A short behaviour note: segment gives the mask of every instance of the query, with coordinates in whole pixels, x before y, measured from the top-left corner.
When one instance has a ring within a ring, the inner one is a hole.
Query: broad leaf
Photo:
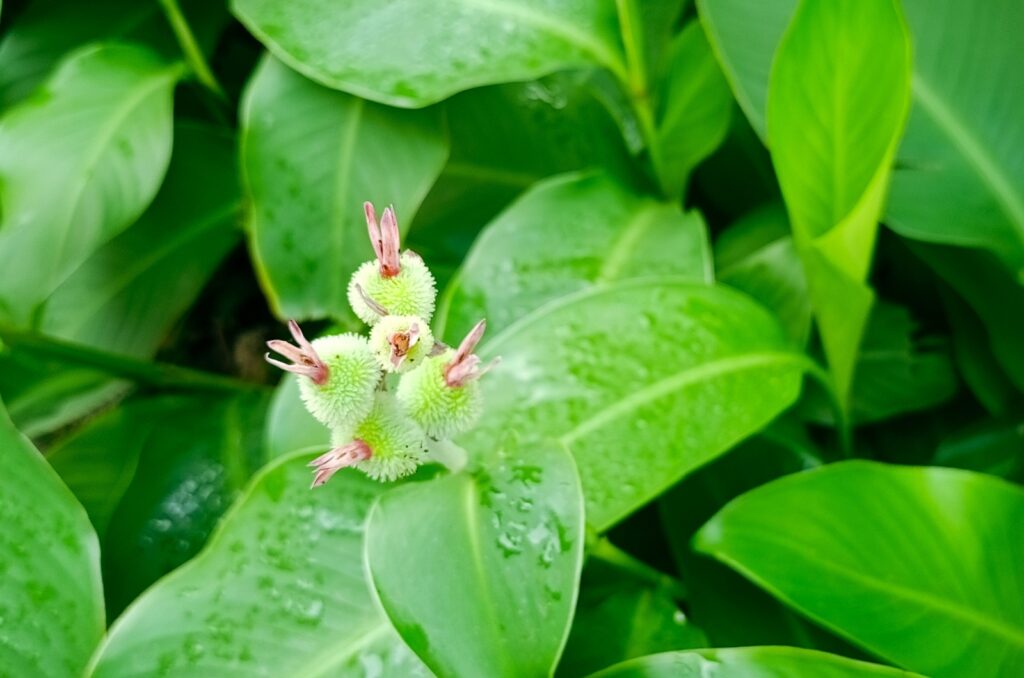
[[[723,141],[729,129],[732,109],[732,98],[728,85],[712,52],[699,22],[693,20],[673,41],[664,78],[660,85],[660,103],[651,155],[660,182],[667,195],[678,198],[684,194],[692,171]]]
[[[811,315],[810,303],[807,297],[807,283],[790,232],[789,222],[781,205],[773,203],[749,213],[727,228],[715,242],[714,248],[717,279],[748,294],[774,312],[795,344],[801,346],[806,345],[810,333]]]
[[[31,676],[79,675],[104,631],[103,597],[99,566],[99,548],[95,534],[82,508],[35,448],[15,429],[0,405],[0,512],[4,519],[0,531],[0,552],[4,553],[0,583],[0,664],[6,674]]]
[[[0,110],[26,98],[65,54],[82,45],[101,40],[122,40],[143,42],[169,59],[181,57],[181,50],[158,2],[139,2],[135,0],[91,0],[85,3],[74,0],[36,0],[26,4],[0,40]],[[223,2],[209,0],[180,0],[179,5],[201,50],[208,55],[212,52],[217,37],[230,17]]]
[[[39,303],[97,248],[133,222],[153,198],[166,170],[171,150],[171,94],[182,68],[165,64],[148,51],[131,46],[93,46],[69,55],[37,95],[9,111],[0,121],[0,202],[3,206],[0,243],[0,316],[21,324],[27,324]]]
[[[576,292],[631,278],[674,276],[709,282],[713,276],[705,222],[698,212],[683,213],[678,207],[649,198],[625,188],[604,174],[566,174],[537,185],[493,221],[478,240],[442,299],[436,325],[452,341],[456,341],[481,318],[486,318],[491,336],[546,302]],[[552,218],[559,224],[559,235],[552,233]]]
[[[363,525],[367,510],[385,487],[354,471],[337,475],[326,488],[310,492],[308,462],[313,455],[302,453],[279,460],[260,473],[220,526],[202,553],[147,591],[117,620],[93,661],[93,676],[151,675],[161,673],[215,674],[219,676],[346,674],[373,671],[382,676],[415,676],[427,674],[398,638],[374,603],[363,573]]]
[[[594,674],[592,678],[803,678],[807,676],[818,678],[883,678],[915,675],[894,668],[850,659],[822,652],[785,647],[747,647],[664,653],[629,661]]]
[[[571,449],[582,477],[589,526],[601,532],[662,492],[687,473],[708,462],[766,424],[794,401],[799,392],[805,357],[791,348],[776,321],[749,298],[727,289],[671,279],[647,280],[612,284],[560,298],[527,315],[485,345],[484,358],[501,355],[505,361],[482,381],[487,402],[482,422],[466,438],[467,449],[487,449],[510,430],[526,438],[557,438]]]
[[[773,65],[768,102],[768,133],[773,160],[790,217],[795,241],[807,272],[810,297],[839,400],[847,405],[858,348],[874,295],[866,283],[892,162],[909,107],[910,47],[903,20],[893,0],[840,0],[824,3],[807,0],[800,5],[780,45]]]
[[[275,389],[269,408],[264,434],[264,443],[268,458],[274,458],[302,448],[313,447],[325,447],[330,445],[330,431],[310,414],[301,400],[298,382],[293,378],[285,376]]]
[[[566,3],[547,0],[445,0],[427,5],[415,0],[400,0],[384,3],[362,0],[340,4],[329,0],[298,0],[284,4],[271,0],[232,0],[234,14],[282,61],[326,86],[394,106],[417,107],[436,102],[460,91],[483,85],[534,79],[564,68],[600,65],[625,74],[619,49],[614,5],[601,0],[575,0]]]
[[[350,314],[346,294],[349,276],[360,263],[373,257],[361,203],[373,200],[379,207],[394,204],[400,225],[405,229],[444,164],[448,149],[437,110],[413,112],[392,109],[327,89],[312,83],[268,56],[260,65],[250,81],[242,110],[242,163],[246,189],[252,204],[249,224],[250,248],[263,288],[277,316],[295,318],[343,317]]]
[[[972,470],[1002,477],[1017,483],[1024,483],[1024,456],[1020,453],[1024,445],[1024,420],[1018,412],[1015,416],[1007,416],[997,419],[983,419],[956,431],[938,445],[932,464]]]
[[[426,483],[412,484],[382,496],[368,521],[366,551],[369,569],[384,609],[406,642],[438,676],[496,676],[550,675],[565,643],[575,605],[583,554],[584,524],[582,497],[573,461],[564,450],[552,444],[498,451],[487,465]]]
[[[1024,660],[1024,612],[1017,593],[1024,585],[1024,544],[1018,536],[1024,516],[1024,490],[986,475],[948,469],[899,467],[854,460],[774,481],[737,498],[718,514],[698,533],[696,547],[733,567],[781,599],[872,652],[909,669],[937,677],[1012,673]]]

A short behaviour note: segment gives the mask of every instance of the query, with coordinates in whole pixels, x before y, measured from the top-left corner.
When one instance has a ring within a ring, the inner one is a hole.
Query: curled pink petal
[[[312,461],[307,465],[315,469],[315,473],[311,488],[315,488],[324,484],[337,472],[344,468],[352,466],[359,462],[371,458],[372,451],[367,443],[360,439],[356,439],[346,445],[334,448]]]
[[[388,341],[391,347],[391,355],[390,360],[395,369],[398,369],[404,361],[411,349],[418,343],[420,333],[419,328],[417,323],[412,323],[407,332],[396,332],[388,337]]]
[[[387,278],[394,277],[400,273],[400,235],[393,207],[389,207],[384,210],[379,225],[378,223],[373,205],[369,202],[364,202],[364,209],[370,240],[377,258],[381,276]]]
[[[486,320],[480,320],[462,341],[451,361],[445,366],[443,371],[446,384],[450,387],[459,387],[472,380],[478,379],[498,363],[500,359],[496,359],[484,367],[480,367],[481,360],[473,352],[483,335],[486,328]]]
[[[290,320],[288,325],[293,338],[298,346],[294,346],[282,340],[272,340],[267,342],[267,347],[292,362],[287,363],[273,358],[269,352],[265,356],[265,361],[283,370],[309,378],[318,385],[323,385],[327,381],[329,372],[328,368],[320,358],[310,342],[305,338],[299,326],[294,320]]]

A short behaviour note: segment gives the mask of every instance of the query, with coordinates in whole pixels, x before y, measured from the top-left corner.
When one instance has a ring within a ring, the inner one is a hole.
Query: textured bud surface
[[[430,328],[424,320],[415,316],[401,316],[389,315],[381,319],[373,328],[370,335],[370,345],[381,367],[390,372],[407,372],[420,365],[430,353],[434,345],[434,341]]]
[[[354,464],[359,469],[375,480],[391,481],[413,473],[426,459],[425,439],[422,431],[402,410],[391,394],[379,392],[373,402],[373,407],[369,414],[354,430],[336,429],[332,432],[332,444],[342,446],[354,439],[362,440],[370,447],[372,457]]]
[[[354,273],[348,287],[348,299],[353,310],[358,317],[369,325],[375,325],[382,317],[366,304],[355,285],[359,285],[370,298],[393,315],[408,315],[420,317],[428,324],[435,309],[436,289],[434,278],[420,257],[407,251],[400,258],[400,273],[387,279],[379,273],[379,265],[376,260],[364,263]]]
[[[421,367],[403,375],[396,393],[399,402],[405,411],[427,434],[436,438],[446,438],[467,430],[479,417],[482,407],[482,397],[479,382],[474,380],[455,387],[447,385],[444,374],[444,368],[454,357],[455,351],[449,350],[441,355],[427,358]]]
[[[301,376],[297,377],[302,399],[310,413],[322,423],[330,427],[353,427],[370,413],[373,402],[373,395],[380,378],[380,368],[366,339],[350,333],[323,337],[315,340],[311,343],[328,370],[328,377],[324,385],[317,385],[311,379]]]

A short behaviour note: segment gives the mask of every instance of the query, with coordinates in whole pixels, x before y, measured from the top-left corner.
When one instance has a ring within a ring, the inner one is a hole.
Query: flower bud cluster
[[[363,204],[375,259],[359,266],[348,285],[348,299],[355,314],[371,328],[368,338],[351,333],[326,336],[308,342],[296,322],[288,322],[295,345],[277,339],[267,345],[290,363],[266,356],[270,363],[296,375],[304,405],[315,418],[331,430],[332,449],[311,462],[315,474],[313,488],[325,483],[339,470],[352,466],[378,481],[391,481],[410,474],[426,461],[429,443],[454,436],[470,428],[482,412],[482,398],[478,380],[494,363],[485,367],[473,352],[483,335],[485,323],[482,319],[455,350],[434,339],[429,325],[436,305],[436,281],[421,258],[411,251],[400,252],[399,230],[393,208],[385,209],[379,222],[372,204]],[[387,388],[389,375],[397,375],[398,385],[393,391]]]

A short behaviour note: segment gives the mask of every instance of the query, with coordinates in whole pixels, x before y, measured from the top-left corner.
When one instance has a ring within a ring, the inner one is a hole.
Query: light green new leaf
[[[93,677],[159,674],[237,676],[260,674],[308,676],[350,674],[361,671],[383,676],[421,676],[427,673],[396,635],[374,602],[363,572],[363,527],[366,513],[384,487],[357,472],[340,473],[326,487],[310,492],[309,453],[287,456],[263,470],[223,521],[202,554],[155,584],[117,620],[93,661]]]
[[[252,206],[249,223],[251,252],[266,295],[275,313],[284,318],[344,317],[351,314],[345,293],[350,275],[360,263],[373,257],[361,204],[368,199],[379,207],[394,204],[400,225],[405,229],[443,166],[448,151],[438,110],[413,112],[391,109],[318,86],[268,56],[260,65],[250,81],[242,109],[242,161],[244,181]]]
[[[631,278],[675,276],[709,283],[713,277],[706,225],[698,211],[684,213],[676,206],[663,203],[629,190],[604,174],[565,174],[536,185],[494,220],[475,244],[458,275],[444,293],[436,325],[448,340],[456,343],[480,318],[486,318],[492,336],[526,314],[552,300],[576,292]]]
[[[773,67],[768,100],[768,133],[773,161],[788,210],[797,248],[804,262],[812,304],[840,403],[847,406],[859,344],[874,296],[866,281],[889,178],[890,168],[909,107],[910,45],[903,21],[894,0],[837,0],[825,3],[805,0],[799,7],[778,49]]]
[[[583,554],[584,526],[583,503],[574,463],[565,450],[552,444],[511,448],[491,455],[490,462],[467,472],[400,488],[381,497],[367,525],[366,554],[371,577],[385,611],[406,642],[438,676],[549,676],[564,646],[576,599]]]
[[[504,361],[481,381],[487,404],[479,426],[465,438],[467,450],[492,449],[509,430],[527,438],[559,438],[575,456],[586,500],[588,524],[601,532],[652,499],[687,473],[708,462],[769,422],[797,398],[806,358],[790,346],[772,315],[745,296],[727,289],[671,279],[648,279],[611,284],[557,299],[516,322],[484,346],[483,358],[501,355]]]
[[[295,0],[284,4],[275,0],[232,0],[234,14],[283,62],[326,86],[394,106],[417,107],[436,102],[460,91],[483,85],[534,79],[561,69],[599,65],[624,74],[624,68],[619,49],[614,4],[601,0],[444,0],[429,3],[413,0],[334,2],[330,0]]]
[[[884,678],[909,677],[915,675],[889,667],[850,659],[827,653],[796,648],[766,646],[662,653],[625,662],[594,674],[592,678],[808,678]]]
[[[659,180],[667,195],[678,198],[684,194],[691,174],[698,164],[715,150],[724,139],[729,129],[732,109],[732,97],[729,87],[713,54],[699,21],[692,21],[675,39],[671,46],[664,78],[660,86],[660,103],[651,157]]]
[[[133,222],[152,200],[167,168],[172,143],[172,92],[182,67],[169,66],[145,49],[129,46],[92,46],[69,55],[37,94],[6,113],[0,121],[0,202],[3,206],[0,241],[0,316],[19,324],[28,324],[35,309],[94,250]]]
[[[696,547],[726,563],[794,607],[879,656],[930,676],[1009,675],[1024,662],[1024,544],[1019,531],[1024,521],[1024,490],[986,475],[949,469],[900,467],[853,460],[780,479],[746,493],[726,506],[697,534]]]
[[[1024,59],[1014,27],[1024,24],[1024,6],[1015,0],[994,0],[983,3],[964,3],[957,0],[902,0],[914,46],[913,105],[892,179],[886,223],[906,237],[954,245],[983,247],[996,254],[1018,275],[1024,262],[1024,133],[1018,121],[1024,117]],[[752,125],[765,137],[765,106],[769,69],[775,51],[798,0],[698,0],[701,16],[738,99]]]
[[[0,404],[0,513],[3,517],[0,529],[0,573],[0,667],[10,675],[37,676],[79,675],[105,628],[97,537],[84,511],[37,450],[15,429]]]

